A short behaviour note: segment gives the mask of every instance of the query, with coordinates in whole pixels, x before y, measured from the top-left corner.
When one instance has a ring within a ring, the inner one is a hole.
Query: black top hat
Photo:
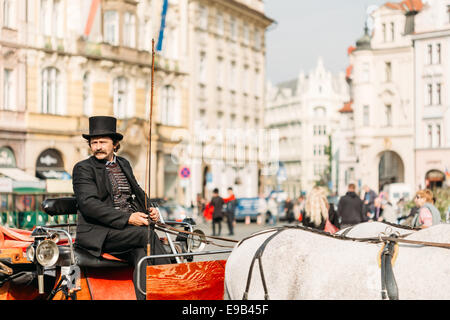
[[[94,116],[89,118],[89,134],[82,134],[83,137],[88,140],[93,137],[106,136],[110,137],[115,140],[119,141],[123,139],[123,135],[116,132],[116,127],[117,119],[113,117],[107,116]]]

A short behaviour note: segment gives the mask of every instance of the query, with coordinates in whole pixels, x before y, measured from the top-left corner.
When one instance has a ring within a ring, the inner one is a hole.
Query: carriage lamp
[[[55,265],[59,257],[59,250],[57,245],[54,241],[50,240],[43,240],[37,245],[36,250],[36,259],[39,264],[45,267],[49,267]]]
[[[31,244],[31,245],[27,247],[26,252],[26,257],[28,261],[33,262],[34,262],[35,251],[34,244]]]

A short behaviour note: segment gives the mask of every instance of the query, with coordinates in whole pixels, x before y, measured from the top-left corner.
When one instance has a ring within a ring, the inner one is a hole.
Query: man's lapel
[[[91,161],[94,165],[98,174],[97,176],[104,181],[99,181],[98,186],[98,187],[105,186],[108,193],[108,194],[112,196],[112,188],[111,183],[107,174],[105,163],[96,159],[93,155],[90,159],[91,159]]]

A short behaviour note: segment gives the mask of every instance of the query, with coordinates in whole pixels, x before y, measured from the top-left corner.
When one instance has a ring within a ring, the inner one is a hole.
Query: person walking
[[[276,225],[278,216],[278,204],[275,198],[277,196],[273,195],[271,196],[270,196],[267,207],[268,210],[267,210],[270,217],[270,222],[269,222],[272,226]]]
[[[294,205],[290,197],[287,197],[287,198],[284,205],[285,218],[287,219],[288,223],[292,223],[294,220],[294,210],[293,212]]]
[[[213,208],[212,218],[212,222],[213,236],[219,235],[218,236],[222,235],[221,234],[221,224],[223,217],[223,210],[224,200],[219,195],[219,191],[216,187],[213,191],[213,196],[210,202],[210,204]],[[218,233],[216,234],[216,224],[218,227]]]
[[[423,190],[419,190],[416,194],[414,201],[417,207],[419,208],[418,211],[413,219],[412,224],[413,227],[425,228],[441,223],[441,216],[439,210],[434,206],[433,201],[433,192],[427,188]]]
[[[362,186],[365,193],[364,194],[364,212],[362,212],[370,218],[373,219],[375,215],[375,207],[374,202],[377,197],[377,194],[367,185]]]
[[[237,205],[237,200],[234,195],[232,187],[227,188],[228,196],[228,197],[224,199],[224,206],[225,210],[224,210],[227,220],[227,222],[229,233],[228,235],[234,235],[235,214],[235,212]]]
[[[263,193],[262,192],[259,196],[258,203],[258,211],[257,224],[266,224],[266,220],[267,220],[266,214],[268,209],[267,206],[267,202],[265,198]]]
[[[363,202],[355,192],[356,188],[355,184],[351,183],[348,186],[348,190],[346,194],[339,200],[337,213],[342,219],[341,224],[341,228],[344,228],[367,221],[368,217],[363,214]]]

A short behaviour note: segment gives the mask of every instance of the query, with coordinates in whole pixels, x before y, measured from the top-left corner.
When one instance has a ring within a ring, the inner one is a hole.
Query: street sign
[[[182,178],[186,179],[190,177],[191,173],[189,168],[185,166],[186,167],[182,167],[179,173],[181,178]]]

